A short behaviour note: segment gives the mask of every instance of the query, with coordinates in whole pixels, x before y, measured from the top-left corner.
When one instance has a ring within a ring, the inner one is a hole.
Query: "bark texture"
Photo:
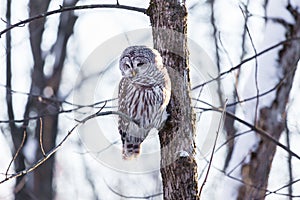
[[[278,69],[282,71],[284,82],[276,89],[276,96],[270,107],[265,107],[260,110],[260,117],[258,121],[258,127],[270,133],[272,137],[278,140],[285,128],[286,114],[286,106],[288,102],[290,92],[293,82],[297,64],[300,58],[300,43],[298,39],[285,44],[279,53]],[[239,200],[249,199],[264,199],[268,183],[268,179],[272,163],[277,147],[273,142],[262,137],[257,148],[251,155],[250,162],[242,166],[242,176],[243,180],[246,184],[242,185],[239,190],[238,197]],[[286,33],[287,38],[293,38],[300,37],[300,14],[295,9],[289,8],[295,20],[295,23],[289,27]]]
[[[190,91],[189,68],[188,58],[187,37],[187,11],[185,5],[178,1],[170,0],[151,0],[147,13],[150,17],[151,24],[153,28],[154,46],[161,54],[165,65],[167,66],[171,79],[172,86],[171,99],[167,109],[169,115],[165,125],[159,133],[161,148],[161,172],[163,184],[163,195],[165,200],[192,199],[199,199],[197,181],[197,165],[194,157],[195,151],[195,129],[194,125],[195,121],[195,117],[191,106]]]

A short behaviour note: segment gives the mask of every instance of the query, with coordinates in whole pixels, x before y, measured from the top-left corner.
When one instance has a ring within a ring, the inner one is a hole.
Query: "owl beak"
[[[136,74],[135,70],[132,70],[131,72],[133,78],[134,76],[135,78]]]

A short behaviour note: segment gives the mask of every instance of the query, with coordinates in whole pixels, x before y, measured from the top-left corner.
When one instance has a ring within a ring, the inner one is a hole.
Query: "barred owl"
[[[140,151],[140,146],[152,128],[159,129],[166,117],[165,110],[170,100],[171,88],[171,82],[166,67],[163,65],[161,56],[157,50],[144,46],[130,46],[123,51],[119,63],[119,67],[122,74],[122,78],[119,84],[119,90],[118,97],[119,101],[118,108],[119,111],[129,117],[119,116],[118,123],[118,127],[123,146],[123,159],[128,159],[133,157],[137,157]]]

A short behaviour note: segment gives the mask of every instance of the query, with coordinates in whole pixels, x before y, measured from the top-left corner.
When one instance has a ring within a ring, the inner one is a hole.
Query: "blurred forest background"
[[[150,19],[145,13],[150,1],[126,0],[115,1],[69,0],[30,0],[24,1],[0,0],[0,68],[0,199],[163,199],[159,160],[154,164],[157,168],[144,172],[134,173],[122,170],[98,159],[98,155],[104,152],[112,159],[121,155],[121,151],[110,151],[113,146],[118,150],[121,145],[115,122],[116,118],[110,115],[102,116],[96,120],[108,142],[99,146],[95,143],[87,144],[84,133],[96,134],[87,121],[81,129],[77,129],[78,121],[96,112],[101,108],[105,111],[115,109],[117,85],[121,77],[118,67],[118,53],[124,49],[117,49],[119,40],[110,43],[113,38],[122,38],[126,45],[134,45],[130,38],[134,37],[135,30],[151,29]],[[203,50],[214,64],[210,66],[218,73],[217,77],[209,75],[211,79],[202,81],[201,72],[196,64],[191,62],[191,90],[192,105],[196,114],[196,158],[198,166],[198,186],[201,187],[209,168],[209,173],[201,195],[201,199],[256,199],[281,200],[300,199],[300,120],[300,73],[298,68],[300,56],[300,2],[296,0],[259,0],[255,1],[243,0],[191,0],[187,1],[169,1],[187,8],[187,36]],[[210,163],[211,144],[208,152],[203,152],[204,141],[210,134],[209,125],[216,122],[209,113],[222,111],[223,105],[228,98],[224,129],[219,133],[213,159]],[[145,152],[157,151],[159,147],[158,139],[154,132],[143,147]],[[142,44],[151,44],[152,37],[135,39]],[[209,84],[217,84],[217,90],[209,91]],[[132,163],[138,165],[144,161],[139,160]],[[83,9],[71,9],[81,5]],[[222,103],[214,105],[215,99]],[[110,6],[89,6],[101,4]],[[20,24],[10,29],[12,24]]]

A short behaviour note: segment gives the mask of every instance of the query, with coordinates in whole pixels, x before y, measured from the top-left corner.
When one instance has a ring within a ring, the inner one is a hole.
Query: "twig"
[[[52,98],[47,98],[40,95],[36,95],[24,92],[14,90],[7,88],[6,89],[12,93],[28,95],[28,96],[37,98],[38,100],[44,102],[42,103],[47,103],[51,102],[55,103],[64,104],[62,103],[76,107],[74,108],[73,108],[65,110],[61,109],[57,112],[53,112],[49,113],[21,119],[16,119],[0,120],[0,123],[10,123],[14,122],[19,123],[26,121],[32,120],[36,120],[42,117],[51,116],[63,113],[67,113],[79,110],[80,109],[89,107],[92,108],[99,108],[98,104],[99,105],[104,103],[117,100],[119,98],[114,98],[100,101],[92,104],[85,104],[87,105],[81,104],[77,104],[69,102],[64,100],[60,100]],[[1,85],[0,83],[0,88],[1,86],[5,87],[5,85]],[[101,105],[100,109],[102,107]]]
[[[216,149],[215,153],[216,152],[217,152],[224,146],[232,140],[234,140],[236,138],[249,133],[253,130],[249,129],[251,130],[242,131],[244,132],[234,134],[234,135],[226,139],[227,140],[223,143],[217,148]]]
[[[95,183],[96,181],[93,179],[95,178],[92,174],[91,170],[88,164],[89,163],[86,159],[86,156],[82,156],[81,159],[82,159],[81,161],[84,168],[84,171],[86,179],[89,184],[92,191],[92,195],[93,195],[91,199],[95,200],[99,200],[98,194]],[[83,149],[82,143],[78,141],[77,144],[79,149]]]
[[[93,4],[89,5],[73,6],[67,7],[63,7],[61,5],[59,9],[58,9],[43,13],[37,15],[21,21],[12,25],[5,29],[1,31],[0,32],[0,38],[5,33],[16,27],[26,24],[38,19],[44,18],[51,15],[69,11],[81,10],[86,9],[105,8],[115,8],[128,10],[133,11],[140,12],[145,14],[146,13],[146,9],[123,5],[115,4]]]
[[[51,102],[52,103],[65,104],[70,105],[76,107],[91,107],[95,108],[95,106],[96,106],[103,103],[113,101],[118,99],[119,98],[114,98],[100,101],[92,104],[80,104],[72,103],[68,101],[64,100],[60,100],[56,98],[50,97],[52,98],[45,97],[41,95],[36,95],[29,92],[26,92],[14,90],[9,87],[6,85],[0,83],[0,87],[3,87],[8,91],[12,93],[24,95],[31,97],[37,98],[40,102],[47,103]]]
[[[286,187],[290,187],[294,184],[300,181],[300,179],[299,179],[292,181],[285,185],[280,187],[280,188],[277,189],[273,191],[268,191],[270,192],[263,197],[265,197],[271,194],[284,195],[284,196],[295,197],[300,197],[300,195],[293,195],[290,193],[286,194],[282,193],[278,193],[278,191],[279,191],[286,188]]]
[[[273,194],[280,196],[296,197],[300,197],[300,195],[290,195],[285,193],[281,193],[277,192],[279,191],[294,184],[298,182],[300,182],[300,179],[294,180],[294,181],[287,184],[273,191],[263,188],[257,186],[250,183],[248,183],[238,178],[231,175],[231,174],[238,165],[240,165],[240,163],[236,166],[228,173],[226,171],[216,167],[212,165],[213,168],[222,173],[227,177],[242,184],[246,185],[253,188],[267,192],[265,193],[267,194],[263,197],[265,198],[265,197],[270,195]],[[204,160],[207,162],[207,166],[209,164],[209,160],[207,160],[204,156]],[[197,148],[200,152],[199,148]]]
[[[258,113],[259,99],[259,94],[258,77],[258,61],[256,57],[255,59],[255,72],[254,76],[255,80],[256,96],[257,96],[256,101],[255,110],[254,119],[254,123],[256,126],[257,122]],[[248,14],[247,12],[246,15],[240,5],[239,7],[243,15],[246,22],[245,23],[244,27],[247,33],[251,43],[251,45],[256,56],[257,52],[257,51],[254,44],[250,31],[247,24]],[[248,11],[247,6],[249,5],[247,4],[246,8],[246,12]]]
[[[233,152],[235,147],[234,144],[234,137],[233,137],[237,131],[234,126],[234,120],[231,119],[226,117],[224,121],[224,127],[226,131],[226,137],[229,138],[233,138],[233,140],[228,140],[227,151],[227,153],[225,158],[224,167],[222,168],[226,169],[227,168],[232,157]],[[236,72],[232,96],[231,99],[240,101],[240,99],[238,91],[239,77],[241,68]],[[226,48],[222,42],[221,34],[219,33],[218,37],[220,45],[222,48],[229,62],[230,66],[233,66],[233,63],[227,50],[226,49]],[[235,113],[236,109],[236,106],[232,106],[229,110],[234,113]],[[244,53],[244,41],[243,39],[243,43],[242,47]]]
[[[211,16],[210,17],[211,24],[213,31],[212,35],[213,35],[214,44],[215,50],[215,56],[217,67],[217,71],[219,75],[221,71],[221,61],[219,49],[218,39],[217,37],[218,33],[218,29],[216,24],[215,13],[215,7],[214,9],[215,4],[215,0],[211,0],[210,3]],[[217,81],[218,88],[217,89],[218,96],[221,103],[223,102],[221,86],[221,81],[219,78]]]
[[[248,122],[242,119],[227,111],[225,111],[227,116],[228,116],[245,125],[250,128],[257,133],[263,137],[269,140],[286,151],[291,155],[295,157],[300,160],[300,156],[278,141],[274,138],[266,131],[260,128],[255,126]],[[211,106],[211,108],[205,108],[195,107],[206,111],[212,111],[223,112],[223,109],[221,108],[214,107],[214,106],[208,103],[201,100],[197,100],[207,105]]]
[[[130,196],[124,195],[114,190],[105,180],[106,179],[103,179],[106,185],[109,189],[111,191],[115,194],[119,196],[119,197],[131,199],[149,199],[157,196],[161,196],[163,194],[162,192],[150,195],[140,196]]]
[[[97,156],[98,156],[111,147],[119,142],[121,140],[116,140],[110,144],[102,149],[96,152]]]
[[[44,157],[46,157],[46,156],[43,146],[43,138],[42,140],[43,134],[42,136],[43,130],[43,124],[41,116],[39,119],[40,123],[39,139],[40,148]]]
[[[247,32],[245,27],[247,24],[249,20],[250,15],[248,14],[250,14],[248,10],[249,4],[249,0],[246,1],[248,2],[242,3],[241,3],[245,9],[245,15],[240,5],[239,6],[240,10],[241,10],[244,17],[244,27],[242,35],[242,45],[241,43],[242,50],[240,58],[240,60],[243,60],[247,52],[246,47],[246,38]],[[237,77],[239,77],[240,71],[238,71]]]
[[[33,171],[38,167],[45,162],[55,153],[59,150],[64,143],[70,136],[74,131],[77,128],[81,125],[82,125],[87,121],[91,119],[99,116],[112,115],[118,115],[127,119],[137,124],[138,126],[138,123],[134,120],[132,119],[128,116],[123,113],[115,111],[111,111],[101,112],[97,111],[96,113],[87,117],[82,120],[78,121],[78,122],[68,133],[56,146],[46,153],[45,153],[44,157],[40,159],[34,164],[30,167],[26,169],[10,175],[11,176],[6,176],[6,178],[0,181],[0,185],[1,184],[11,179],[19,177],[27,174]],[[23,145],[21,145],[20,146],[17,152],[18,151],[19,152]],[[13,160],[15,160],[15,158],[17,155],[17,153],[16,154]],[[24,139],[23,139],[24,141],[26,140]],[[23,144],[25,142],[21,143]]]
[[[6,178],[8,178],[8,172],[12,164],[16,159],[19,154],[20,151],[24,145],[27,134],[25,129],[24,131],[23,136],[21,143],[16,152],[14,156],[10,162],[8,167],[7,168],[5,175]]]
[[[290,183],[294,182],[293,181],[293,168],[292,161],[292,157],[289,153],[287,161],[288,163],[289,180]],[[286,143],[288,148],[290,148],[290,133],[291,133],[288,126],[288,122],[286,118],[285,120],[285,124],[286,134]],[[293,196],[293,189],[292,185],[288,185],[288,191],[289,195]],[[291,200],[291,198],[289,199]]]
[[[226,98],[224,105],[221,117],[219,123],[215,138],[213,147],[211,155],[208,166],[207,172],[204,179],[199,191],[199,195],[201,198],[201,194],[204,186],[207,180],[210,170],[212,163],[212,162],[214,155],[217,141],[219,133],[221,128],[222,122],[225,116],[226,110],[227,100]]]
[[[122,117],[128,120],[133,122],[137,125],[139,126],[139,122],[131,118],[127,115],[123,113],[116,111],[109,111],[101,112],[97,111],[96,113],[89,116],[81,120],[75,120],[78,122],[82,124],[83,124],[87,121],[91,119],[99,116],[112,115],[117,115]]]
[[[231,140],[232,140],[237,137],[241,136],[248,133],[252,131],[253,130],[249,130],[236,134],[228,139],[222,144],[217,148],[216,147],[215,153],[216,153]],[[201,151],[199,147],[197,147],[197,149],[199,152],[203,157],[206,162],[207,160],[207,164],[206,165],[200,174],[198,178],[198,182],[202,176],[202,174],[203,174],[206,167],[208,166],[209,162],[206,158]],[[225,175],[229,174],[228,175],[232,172],[226,174],[225,171],[225,169],[221,170],[215,167],[216,169],[222,171]]]
[[[268,90],[257,95],[247,98],[230,103],[227,104],[227,108],[228,107],[234,106],[240,103],[245,103],[245,102],[253,100],[266,95],[274,91],[280,87],[285,81],[288,76],[292,74],[292,73],[297,67],[296,65],[293,69],[288,72],[287,73],[273,88],[271,88]],[[200,99],[198,98],[192,98],[192,100],[194,100],[198,101]]]
[[[226,171],[222,169],[218,168],[217,167],[212,165],[213,168],[222,173],[227,177],[242,184],[244,184],[250,187],[265,191],[269,192],[268,191],[268,190],[260,188],[256,185],[255,185],[248,183],[247,183],[241,179],[238,178],[233,176],[228,173],[226,173]],[[204,159],[207,163],[208,166],[209,163],[209,159],[208,161],[205,157]]]
[[[226,71],[221,73],[216,77],[209,80],[201,84],[197,85],[192,88],[192,90],[194,90],[198,88],[202,87],[216,80],[217,80],[223,76],[232,72],[238,69],[244,64],[272,50],[280,46],[285,44],[296,40],[300,40],[300,37],[293,37],[295,38],[290,38],[282,41],[274,45],[269,47],[262,51],[244,60],[234,67],[233,67]]]

